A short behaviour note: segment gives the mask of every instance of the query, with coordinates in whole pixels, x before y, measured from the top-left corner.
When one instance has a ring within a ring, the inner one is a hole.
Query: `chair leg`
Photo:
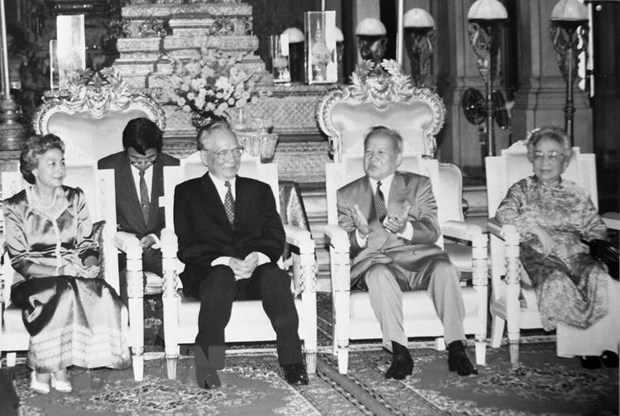
[[[316,373],[317,361],[317,353],[315,352],[310,352],[306,353],[306,362],[307,372],[310,374],[314,374]]]
[[[166,359],[167,371],[168,379],[173,380],[175,380],[177,376],[177,372],[178,354],[170,355],[166,354]]]
[[[7,352],[6,357],[7,367],[14,367],[16,364],[16,352]]]
[[[496,315],[492,315],[492,330],[491,347],[496,348],[500,347],[502,338],[504,332],[505,326],[506,321]]]
[[[486,364],[486,341],[476,341],[475,344],[476,364],[478,365],[485,366]]]
[[[343,347],[338,349],[338,369],[340,374],[344,374],[346,375],[348,371],[348,358],[349,352],[348,345],[347,347]]]
[[[446,349],[445,339],[443,337],[439,337],[435,339],[435,349],[438,351],[445,351]]]
[[[138,355],[132,355],[132,359],[134,376],[134,380],[139,382],[143,380],[144,374],[144,357],[143,353]]]

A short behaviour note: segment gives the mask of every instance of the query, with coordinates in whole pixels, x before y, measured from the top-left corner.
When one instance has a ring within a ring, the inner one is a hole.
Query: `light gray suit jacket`
[[[404,203],[408,201],[411,206],[408,218],[413,227],[413,238],[408,241],[386,230],[378,220],[375,210],[372,188],[368,176],[361,177],[338,190],[337,199],[339,219],[339,225],[349,233],[352,263],[351,274],[351,285],[355,286],[367,270],[373,263],[373,259],[380,253],[390,257],[393,263],[406,275],[412,272],[421,273],[428,267],[432,260],[439,258],[448,259],[447,255],[435,243],[441,234],[437,216],[437,204],[432,190],[430,178],[407,172],[396,172],[392,182],[387,203],[388,214],[401,212]],[[357,241],[351,211],[356,203],[369,222],[370,231],[366,247],[360,247]]]

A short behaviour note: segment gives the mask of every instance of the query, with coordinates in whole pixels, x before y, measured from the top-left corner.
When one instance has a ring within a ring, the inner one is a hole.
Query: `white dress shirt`
[[[217,178],[209,173],[211,179],[215,186],[223,205],[225,203],[225,199],[228,189],[228,188],[225,184],[226,181]],[[221,256],[212,261],[211,266],[221,265],[229,265],[230,261],[233,258],[229,256]],[[258,257],[258,265],[261,265],[270,262],[269,257],[263,253],[257,251]],[[236,178],[228,181],[230,184],[230,189],[234,199],[236,202]]]
[[[149,197],[150,199],[152,195],[151,191],[152,191],[153,170],[153,165],[150,165],[145,171],[144,177],[148,192]],[[130,163],[131,171],[133,177],[137,195],[140,202],[140,194],[141,196],[140,187],[140,170]],[[151,247],[156,249],[160,248],[160,241],[156,234],[148,234],[154,238],[155,242]]]

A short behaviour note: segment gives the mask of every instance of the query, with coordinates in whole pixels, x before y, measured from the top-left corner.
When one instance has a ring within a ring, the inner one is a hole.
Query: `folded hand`
[[[230,260],[229,265],[233,271],[235,275],[235,279],[238,280],[246,279],[250,277],[254,271],[258,264],[258,256],[256,252],[251,252],[244,260],[234,258]]]

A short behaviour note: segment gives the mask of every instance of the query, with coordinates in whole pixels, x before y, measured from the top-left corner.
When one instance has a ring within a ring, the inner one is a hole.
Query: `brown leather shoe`
[[[306,385],[309,383],[309,379],[307,373],[305,365],[302,363],[294,363],[296,364],[284,365],[282,367],[283,371],[285,380],[290,384],[295,385],[297,384]]]
[[[456,371],[458,375],[462,376],[477,375],[478,371],[472,364],[467,355],[462,341],[455,341],[450,343],[448,347],[449,353],[448,361],[449,371]]]

